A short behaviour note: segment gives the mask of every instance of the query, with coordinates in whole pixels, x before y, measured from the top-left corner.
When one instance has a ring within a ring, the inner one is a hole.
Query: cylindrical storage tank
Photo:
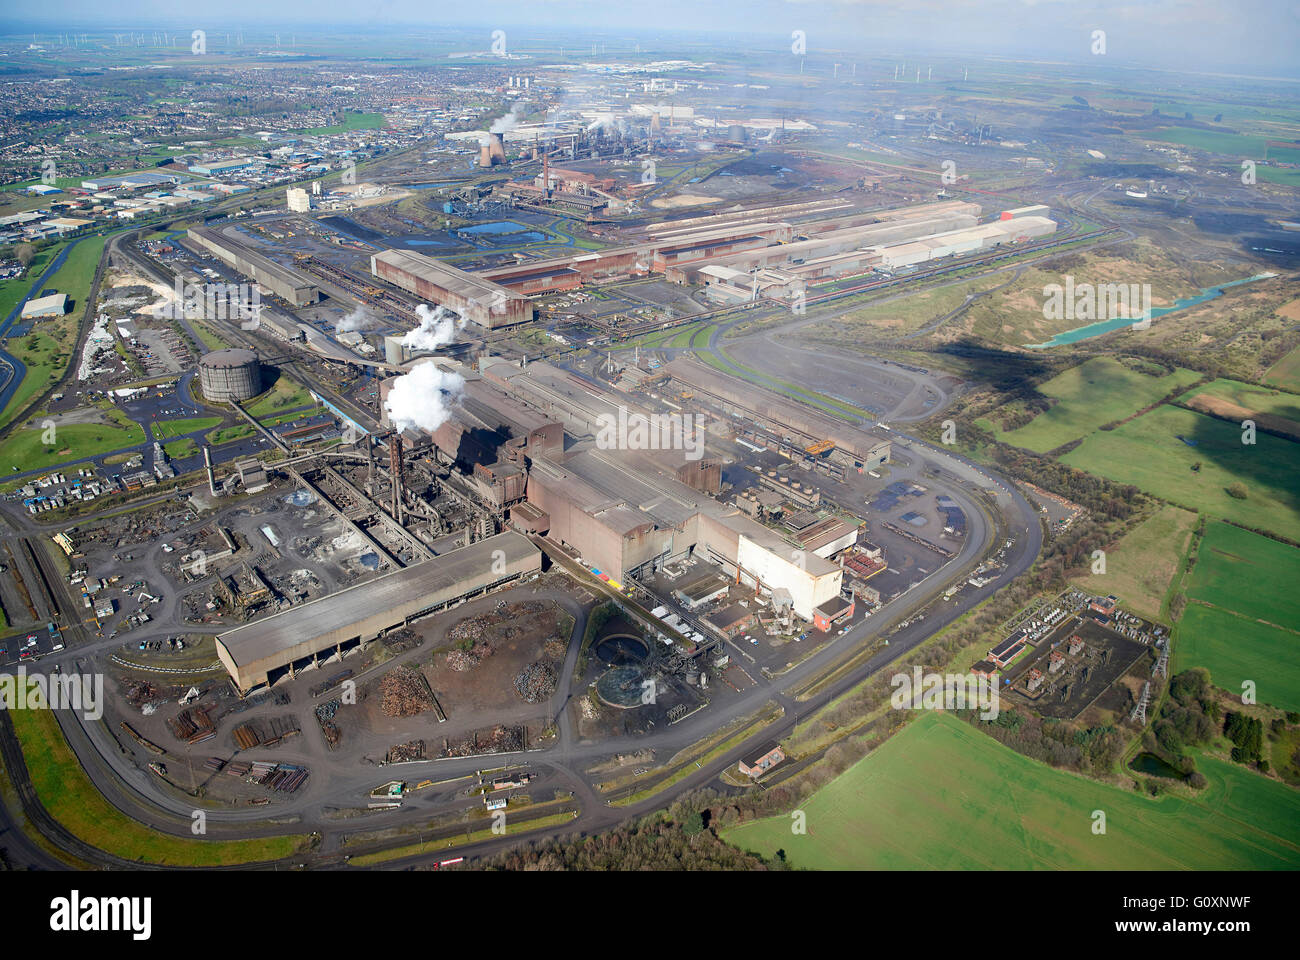
[[[260,365],[256,353],[245,349],[228,349],[208,353],[199,360],[199,382],[202,395],[208,401],[226,403],[233,401],[246,401],[258,395],[261,391]]]

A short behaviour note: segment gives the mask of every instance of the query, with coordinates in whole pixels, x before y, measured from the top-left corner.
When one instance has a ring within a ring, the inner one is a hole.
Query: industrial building
[[[286,190],[286,202],[288,211],[292,212],[305,213],[310,212],[311,206],[311,197],[305,189],[296,187],[291,187]]]
[[[226,349],[205,354],[199,361],[199,375],[200,391],[207,401],[224,403],[248,401],[261,392],[260,364],[256,353],[245,349]]]
[[[943,232],[973,227],[978,223],[974,215],[959,211],[952,211],[929,217],[917,217],[831,229],[816,229],[802,224],[797,231],[801,238],[788,243],[747,250],[724,256],[711,256],[706,259],[672,265],[665,268],[665,279],[682,284],[702,282],[700,273],[713,267],[723,267],[746,272],[766,268],[779,268],[802,276],[815,278],[865,271],[879,261],[879,256],[869,256],[878,245],[915,239]],[[828,271],[825,262],[815,269],[804,269],[811,263],[834,258],[840,258],[837,271]]]
[[[28,300],[23,307],[21,314],[21,319],[36,319],[63,316],[67,310],[67,298],[65,294],[53,294],[39,298]]]
[[[432,443],[447,461],[456,463],[468,470],[478,465],[490,466],[503,459],[523,463],[522,457],[560,456],[564,448],[564,428],[561,423],[509,396],[496,385],[474,370],[456,362],[442,358],[429,358],[421,362],[432,362],[461,376],[465,382],[451,417],[430,435]],[[390,379],[380,384],[380,406],[385,427],[390,426],[385,401],[394,381]]]
[[[241,242],[231,238],[218,229],[192,226],[187,232],[188,239],[200,248],[289,303],[300,307],[318,302],[320,294],[316,283],[297,270],[279,264]]]
[[[448,607],[468,597],[541,570],[541,554],[537,547],[521,534],[506,532],[395,572],[377,578],[222,633],[216,640],[217,655],[241,692],[267,684],[374,639],[393,628]]]
[[[737,380],[691,358],[677,358],[661,368],[678,385],[717,404],[726,413],[755,423],[767,429],[792,445],[801,448],[829,441],[835,446],[828,453],[832,460],[868,470],[877,468],[890,460],[891,442],[863,429],[836,419],[760,386]]]
[[[776,741],[772,740],[765,743],[756,749],[746,754],[739,762],[739,769],[742,774],[752,778],[759,777],[784,760],[785,756],[780,746]]]
[[[238,158],[222,161],[211,161],[194,164],[188,167],[189,172],[204,176],[218,177],[235,171],[247,169],[260,164],[260,160],[248,158]]]
[[[700,557],[716,564],[729,579],[757,590],[788,589],[796,613],[811,621],[815,607],[838,595],[843,574],[839,566],[817,555],[807,555],[796,545],[736,509],[690,487],[649,457],[617,452],[586,450],[568,455],[562,463],[544,459],[534,461],[528,475],[528,504],[544,512],[545,529],[553,539],[576,548],[587,562],[621,581],[689,557]]]
[[[881,267],[892,270],[946,257],[990,249],[1001,245],[1021,242],[1054,233],[1058,227],[1054,221],[1044,216],[1027,215],[1004,219],[991,223],[952,231],[921,236],[909,241],[879,245],[872,248],[880,257]]]
[[[407,251],[392,249],[373,255],[371,259],[371,275],[416,295],[427,303],[445,307],[486,329],[494,329],[530,321],[534,314],[533,306],[527,298],[481,275],[472,274],[429,257]]]

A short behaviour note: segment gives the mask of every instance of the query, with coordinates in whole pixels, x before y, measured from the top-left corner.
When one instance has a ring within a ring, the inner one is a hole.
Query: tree
[[[1240,481],[1235,481],[1226,488],[1226,492],[1231,496],[1240,500],[1245,500],[1248,495],[1248,491],[1246,485]]]
[[[33,260],[36,252],[35,247],[29,243],[20,243],[15,248],[14,255],[24,270],[29,267]]]

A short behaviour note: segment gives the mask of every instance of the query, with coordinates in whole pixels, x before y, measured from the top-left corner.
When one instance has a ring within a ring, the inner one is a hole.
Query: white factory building
[[[1018,215],[990,223],[901,242],[876,246],[870,249],[879,254],[881,266],[887,269],[896,269],[946,257],[982,251],[1006,244],[1015,243],[1050,235],[1056,231],[1058,225],[1047,216]]]

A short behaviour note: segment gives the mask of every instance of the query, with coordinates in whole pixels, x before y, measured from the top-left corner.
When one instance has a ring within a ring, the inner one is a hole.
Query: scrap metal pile
[[[554,694],[557,684],[557,675],[553,662],[541,659],[526,666],[515,679],[514,685],[521,698],[527,703],[539,703],[548,699]]]
[[[317,707],[314,712],[323,732],[328,745],[332,748],[337,745],[341,736],[341,730],[333,721],[341,702],[337,699],[332,699]]]
[[[211,706],[186,709],[167,723],[176,738],[191,745],[204,742],[215,737],[215,726],[208,712]]]
[[[427,680],[419,670],[402,666],[393,669],[381,679],[379,684],[381,696],[381,710],[387,717],[412,717],[432,708],[435,701]]]
[[[475,731],[466,738],[454,742],[444,738],[442,757],[465,757],[486,754],[518,751],[525,749],[527,739],[525,726],[509,727],[499,724],[485,734]]]
[[[494,611],[459,621],[448,633],[448,638],[458,648],[448,653],[446,662],[451,669],[462,672],[472,669],[493,653],[499,643],[508,642],[519,636],[535,632],[542,617],[549,616],[551,622],[558,626],[558,612],[552,603],[530,600],[511,604],[499,602]]]
[[[425,759],[425,745],[423,740],[415,740],[396,745],[390,748],[385,758],[388,763],[408,762]]]

